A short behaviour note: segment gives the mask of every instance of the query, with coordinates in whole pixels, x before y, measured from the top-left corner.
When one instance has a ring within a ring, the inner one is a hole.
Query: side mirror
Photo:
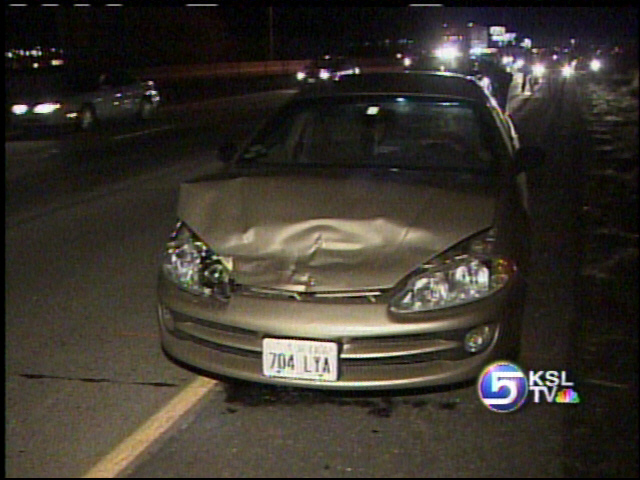
[[[525,146],[516,151],[514,158],[516,170],[518,172],[527,172],[540,167],[546,162],[546,153],[542,148],[535,146]]]
[[[223,163],[227,164],[231,162],[236,152],[237,148],[234,142],[227,139],[223,141],[221,145],[218,148],[218,154],[219,160]]]

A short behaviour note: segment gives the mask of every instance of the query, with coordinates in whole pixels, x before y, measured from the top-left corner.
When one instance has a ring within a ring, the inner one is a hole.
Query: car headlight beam
[[[33,108],[33,112],[37,114],[48,114],[53,112],[61,107],[61,104],[57,102],[49,102],[45,103],[39,104]]]
[[[568,63],[562,67],[562,76],[566,78],[572,76],[574,73],[574,69],[575,65],[572,63]]]
[[[424,265],[414,273],[404,287],[390,302],[390,311],[397,313],[407,313],[424,312],[461,305],[482,299],[494,293],[504,287],[515,273],[516,269],[514,262],[502,256],[493,253],[495,237],[495,231],[491,230],[461,244]]]
[[[14,104],[16,105],[12,105],[11,110],[12,113],[16,115],[22,115],[28,112],[29,109],[27,105],[23,104]]]
[[[534,64],[532,68],[533,72],[534,75],[540,77],[544,75],[546,70],[545,66],[543,64],[537,63],[535,64]]]

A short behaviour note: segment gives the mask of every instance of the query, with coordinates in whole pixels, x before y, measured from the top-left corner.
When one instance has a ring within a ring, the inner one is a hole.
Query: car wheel
[[[92,106],[86,105],[81,110],[79,116],[79,121],[78,125],[80,130],[85,131],[89,131],[96,127],[95,126],[97,122],[97,117],[94,109]]]
[[[147,120],[151,118],[155,113],[156,107],[153,103],[149,98],[146,97],[141,100],[138,115],[141,120]]]

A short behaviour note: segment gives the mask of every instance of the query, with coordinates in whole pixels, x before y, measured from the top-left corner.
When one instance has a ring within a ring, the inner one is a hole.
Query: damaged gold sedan
[[[352,76],[326,86],[300,92],[267,121],[227,162],[222,172],[182,184],[178,204],[178,223],[165,248],[159,275],[158,312],[163,350],[173,359],[208,372],[256,382],[326,389],[378,389],[420,387],[460,382],[474,378],[490,360],[518,356],[528,267],[530,230],[526,190],[526,171],[540,160],[538,149],[520,147],[511,122],[475,81],[454,74],[390,73]]]

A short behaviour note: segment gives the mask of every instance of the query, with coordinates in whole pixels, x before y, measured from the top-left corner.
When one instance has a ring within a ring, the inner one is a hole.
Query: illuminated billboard
[[[504,40],[504,36],[506,33],[506,27],[502,26],[490,26],[489,29],[489,33],[492,41],[494,41],[499,42]]]

